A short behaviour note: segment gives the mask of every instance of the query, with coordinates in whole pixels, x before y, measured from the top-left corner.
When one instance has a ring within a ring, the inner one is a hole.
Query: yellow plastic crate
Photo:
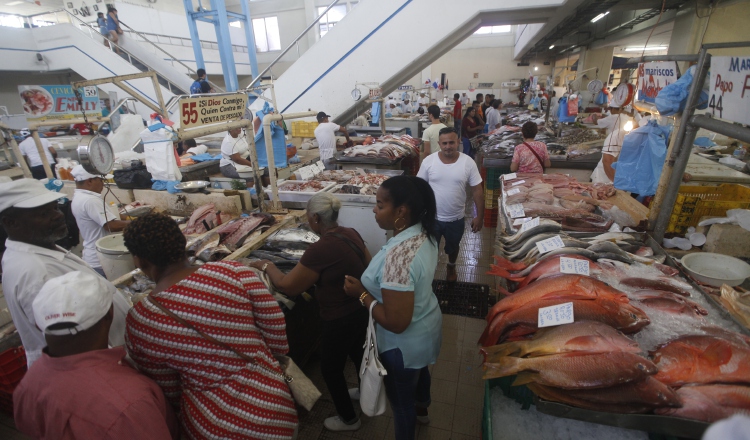
[[[501,189],[497,188],[498,189],[488,189],[486,186],[484,190],[485,202],[485,209],[495,208],[498,207],[498,198],[500,197],[500,193]]]
[[[725,216],[728,209],[750,209],[750,187],[737,184],[721,184],[723,185],[709,187],[705,186],[684,186],[680,188],[666,233],[684,234],[690,226],[697,226],[701,218],[705,216]]]
[[[318,127],[318,122],[294,121],[292,123],[292,137],[305,137],[309,138],[314,137],[314,130]]]

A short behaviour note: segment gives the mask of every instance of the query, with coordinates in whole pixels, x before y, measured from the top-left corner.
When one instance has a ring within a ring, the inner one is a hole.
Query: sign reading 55
[[[198,113],[196,109],[196,102],[186,102],[182,104],[181,112],[182,116],[182,124],[192,124],[198,122]]]

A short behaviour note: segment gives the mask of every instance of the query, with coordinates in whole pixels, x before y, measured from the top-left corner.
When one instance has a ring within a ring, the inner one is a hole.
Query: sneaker
[[[358,430],[361,426],[361,422],[359,418],[355,423],[351,424],[347,424],[338,416],[334,416],[326,419],[325,418],[324,425],[325,428],[331,431],[351,431]]]
[[[457,271],[456,273],[455,265],[447,264],[446,279],[447,282],[456,282],[457,280]]]
[[[348,392],[351,400],[359,401],[360,397],[360,392],[359,388],[350,388],[352,389],[348,389]]]

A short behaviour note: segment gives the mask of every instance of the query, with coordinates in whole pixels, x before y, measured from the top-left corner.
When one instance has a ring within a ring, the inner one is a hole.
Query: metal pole
[[[668,185],[663,191],[663,197],[658,207],[659,213],[653,228],[653,236],[656,241],[661,243],[664,237],[678,193],[682,178],[692,151],[692,146],[698,128],[689,123],[693,115],[709,70],[711,57],[705,44],[700,52],[693,81],[681,119],[682,122],[677,133],[675,141],[675,150],[664,166],[672,169]]]
[[[25,178],[32,178],[31,172],[28,166],[18,145],[10,132],[10,128],[4,124],[0,123],[0,129],[7,130],[8,142],[23,172]]]
[[[661,206],[663,201],[670,178],[672,174],[672,168],[664,164],[655,195],[651,205],[654,208]],[[650,209],[648,220],[649,229],[653,229],[656,223],[659,213],[659,209]],[[671,137],[666,156],[670,158],[675,149],[676,142],[676,135]],[[681,124],[681,118],[678,114],[675,118],[675,124],[673,128],[673,132],[677,133]]]
[[[692,116],[690,123],[699,128],[703,128],[710,131],[720,133],[732,138],[742,141],[746,143],[750,143],[750,128],[749,128],[715,119],[708,114]]]
[[[211,8],[215,14],[214,19],[214,23],[221,63],[227,91],[233,92],[238,90],[238,81],[236,69],[229,31],[229,22],[225,2],[222,0],[211,0]]]
[[[200,40],[196,20],[193,15],[193,4],[192,0],[183,0],[186,13],[187,23],[191,38],[192,45],[196,62],[196,68],[205,68],[205,64],[202,52],[202,49]]]
[[[240,1],[242,8],[242,12],[244,16],[245,26],[244,26],[248,51],[249,60],[251,69],[251,74],[254,78],[258,76],[258,65],[256,51],[256,44],[254,36],[254,29],[252,25],[252,21],[249,8],[249,2],[244,0]]]
[[[53,179],[54,176],[50,167],[50,164],[45,153],[44,148],[42,145],[41,140],[36,129],[32,129],[31,132],[33,138],[40,156],[45,173],[48,179]]]
[[[652,56],[634,57],[627,60],[626,64],[634,64],[648,62],[670,61],[689,62],[693,62],[698,60],[698,53],[693,55],[668,55]]]

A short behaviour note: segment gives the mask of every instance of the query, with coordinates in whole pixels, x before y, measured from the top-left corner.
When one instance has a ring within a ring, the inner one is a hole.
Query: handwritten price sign
[[[711,57],[710,84],[708,110],[713,116],[743,124],[750,124],[750,58],[734,57]]]
[[[520,193],[520,189],[516,188],[514,188],[510,190],[506,193],[507,196],[511,196]]]
[[[507,208],[508,213],[511,218],[516,218],[525,217],[525,213],[522,204],[512,204],[514,205],[509,205]]]
[[[532,219],[531,217],[526,217],[522,218],[518,218],[514,220],[513,225],[514,226],[522,225]]]
[[[539,226],[539,219],[540,218],[536,217],[531,220],[527,222],[525,222],[522,226],[520,231],[525,232],[535,227]]]
[[[540,308],[538,312],[538,327],[540,328],[572,323],[574,322],[574,315],[573,302],[561,304],[554,306]]]
[[[565,247],[564,243],[559,235],[537,242],[536,245],[541,255],[552,251],[557,249]]]
[[[562,257],[560,260],[560,272],[566,274],[576,274],[588,276],[590,275],[590,270],[589,261],[585,260],[581,260],[572,258]]]
[[[510,173],[502,176],[502,179],[506,180],[512,180],[517,178],[517,174],[515,173]]]

